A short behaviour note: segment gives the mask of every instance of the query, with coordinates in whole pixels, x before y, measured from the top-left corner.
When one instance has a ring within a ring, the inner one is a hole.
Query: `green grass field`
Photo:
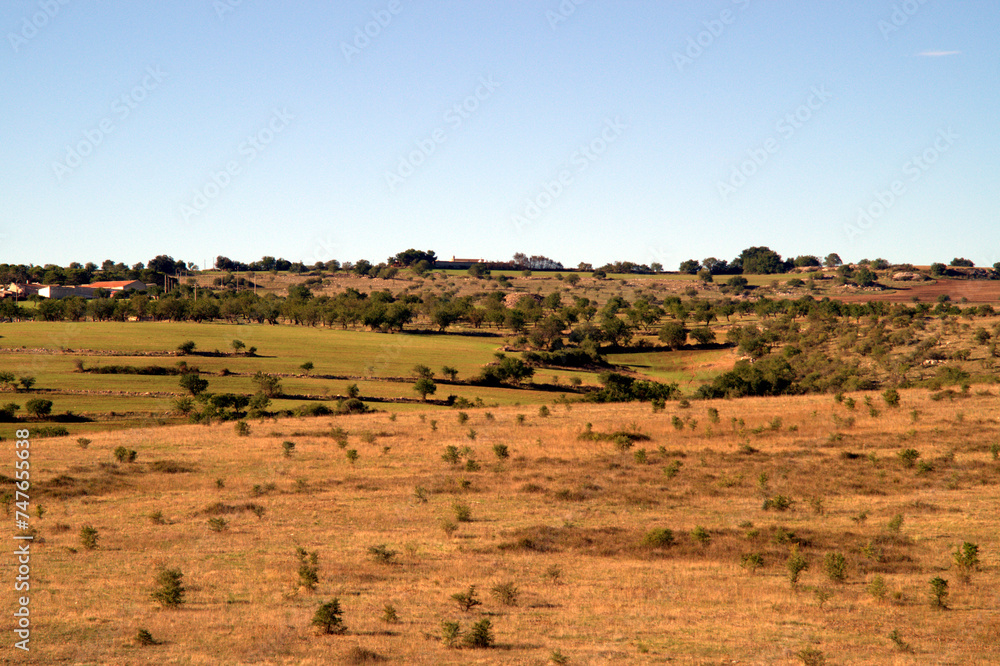
[[[176,375],[97,374],[77,372],[77,363],[82,361],[87,368],[114,365],[175,367],[180,362],[200,370],[212,393],[255,393],[251,377],[256,371],[280,376],[284,397],[273,400],[272,410],[293,409],[312,402],[346,396],[349,384],[357,384],[362,398],[377,398],[371,405],[382,410],[443,409],[429,405],[380,401],[400,398],[417,399],[411,379],[414,365],[426,365],[441,378],[444,365],[458,369],[458,383],[439,383],[431,399],[443,400],[451,395],[489,405],[538,405],[553,402],[575,377],[585,387],[599,384],[595,371],[538,368],[532,384],[521,388],[466,385],[507,341],[503,337],[477,334],[447,333],[382,334],[364,331],[288,326],[158,322],[99,322],[65,323],[25,322],[0,325],[0,371],[36,377],[32,394],[7,392],[0,400],[22,405],[35,396],[53,401],[52,414],[70,412],[118,427],[182,422],[183,418],[172,412],[174,399],[184,395]],[[687,389],[715,375],[729,352],[714,351],[663,351],[611,354],[608,361],[660,381],[675,381]],[[231,355],[233,339],[257,349],[255,357]],[[71,435],[100,427],[93,423],[66,423]],[[178,345],[189,340],[197,344],[193,355],[177,355]],[[0,436],[11,436],[15,424],[0,425]],[[315,365],[307,375],[300,366],[307,361]]]
[[[719,374],[720,364],[730,366],[733,355],[732,349],[718,350],[692,350],[670,351],[665,349],[628,353],[609,353],[606,358],[610,363],[625,366],[632,370],[662,382],[676,382],[684,390],[699,386]]]

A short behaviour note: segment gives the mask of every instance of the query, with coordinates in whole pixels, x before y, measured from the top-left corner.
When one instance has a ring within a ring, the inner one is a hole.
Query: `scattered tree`
[[[693,275],[697,274],[701,267],[701,264],[697,260],[689,259],[680,263],[679,270],[682,273]]]
[[[433,380],[423,377],[416,381],[413,387],[414,391],[419,394],[422,400],[426,400],[427,395],[436,393],[437,387]]]
[[[187,391],[194,397],[205,391],[208,386],[208,381],[203,379],[195,372],[188,372],[181,375],[179,382],[181,387]]]
[[[25,408],[29,414],[38,418],[43,418],[51,414],[53,403],[51,400],[38,398],[27,401]]]

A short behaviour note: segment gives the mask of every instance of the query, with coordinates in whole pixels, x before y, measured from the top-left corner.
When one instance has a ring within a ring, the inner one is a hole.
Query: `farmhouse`
[[[17,298],[25,298],[33,294],[38,294],[39,290],[45,286],[45,285],[38,283],[23,283],[11,282],[6,289],[7,292],[13,295]]]
[[[51,285],[41,287],[38,291],[39,296],[45,298],[64,298],[78,296],[85,299],[91,299],[94,295],[94,289],[88,286],[70,286]]]
[[[99,288],[111,293],[134,291],[146,291],[149,287],[141,281],[106,281],[82,285],[47,285],[36,283],[12,283],[5,288],[0,288],[0,297],[13,297],[17,299],[23,299],[32,295],[36,295],[43,298],[56,298],[79,297],[86,299],[92,299]]]
[[[140,291],[146,291],[148,288],[146,284],[140,281],[130,280],[124,281],[108,281],[91,283],[83,286],[95,289],[104,289],[111,292]]]

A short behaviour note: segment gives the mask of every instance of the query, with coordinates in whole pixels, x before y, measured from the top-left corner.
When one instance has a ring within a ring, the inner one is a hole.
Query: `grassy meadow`
[[[935,402],[925,390],[906,390],[896,408],[885,405],[878,394],[761,398],[668,405],[655,413],[648,404],[588,405],[535,405],[254,421],[247,436],[236,436],[232,423],[95,432],[85,449],[71,436],[32,443],[33,504],[43,506],[32,563],[33,660],[50,663],[376,663],[434,664],[661,663],[995,663],[999,660],[997,504],[1000,499],[996,395],[987,391]],[[449,647],[442,641],[442,622],[458,622],[463,632],[488,619],[495,645],[488,649]],[[160,569],[181,570],[186,603],[166,609],[151,598]],[[319,636],[309,624],[318,606],[338,597],[346,634]],[[302,582],[296,548],[317,554],[315,590]],[[978,566],[959,571],[952,558],[964,541],[980,546]],[[947,579],[946,609],[931,606],[930,579]],[[471,587],[481,604],[465,612],[452,597]],[[792,584],[787,562],[796,552],[808,566]],[[137,452],[134,462],[119,462],[113,453],[118,446]],[[83,546],[81,528],[97,531],[96,549]],[[157,644],[140,646],[134,638],[144,628]]]
[[[542,369],[535,375],[535,384],[517,388],[478,386],[465,383],[506,344],[503,336],[478,333],[418,333],[388,334],[333,328],[214,323],[158,322],[25,322],[4,324],[0,330],[0,370],[37,378],[30,393],[3,392],[4,402],[40,397],[53,401],[52,414],[71,413],[96,420],[91,423],[66,423],[71,434],[99,429],[174,424],[185,421],[173,409],[174,400],[184,395],[176,375],[98,374],[78,372],[78,361],[88,368],[106,365],[158,366],[175,367],[180,361],[200,370],[212,392],[254,393],[251,376],[258,371],[280,376],[283,395],[274,399],[273,409],[289,409],[346,395],[348,385],[357,384],[363,398],[375,398],[378,409],[412,411],[414,404],[380,401],[401,398],[419,400],[413,389],[412,367],[423,364],[437,373],[438,388],[432,400],[454,395],[474,402],[477,398],[490,405],[543,404],[569,389],[574,378],[583,386],[598,386],[597,372],[575,369]],[[729,350],[692,350],[673,352],[663,349],[613,355],[610,361],[654,379],[676,381],[687,389],[731,366],[735,355]],[[254,357],[233,353],[233,339],[258,349]],[[197,344],[193,355],[178,355],[177,346],[189,339]],[[458,370],[457,383],[442,379],[441,367],[450,366]],[[11,437],[17,424],[0,424],[0,437]],[[315,366],[307,373],[300,366],[308,361]]]

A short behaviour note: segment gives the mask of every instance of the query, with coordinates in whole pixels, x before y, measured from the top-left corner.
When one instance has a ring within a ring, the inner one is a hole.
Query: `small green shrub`
[[[452,507],[455,517],[458,522],[472,522],[470,505],[460,502],[455,502]]]
[[[454,522],[447,519],[442,519],[440,523],[442,529],[449,538],[458,528],[458,525]]]
[[[273,483],[266,483],[264,484],[254,484],[248,494],[252,497],[257,497],[268,494],[276,490],[276,485]]]
[[[388,603],[383,606],[383,612],[381,617],[382,621],[390,624],[394,624],[400,622],[397,610],[393,604]]]
[[[359,457],[359,455],[356,449],[348,449],[345,453],[346,458],[351,465],[355,464]]]
[[[251,428],[250,424],[243,420],[238,420],[234,425],[234,431],[237,436],[243,437],[250,436]]]
[[[899,392],[894,388],[889,388],[882,392],[882,396],[883,400],[888,407],[896,407],[899,405],[900,397]]]
[[[296,550],[296,555],[299,562],[298,572],[299,584],[303,587],[309,590],[314,590],[318,583],[318,552],[309,553],[304,549],[299,546]]]
[[[796,547],[792,549],[786,562],[786,568],[789,574],[789,580],[793,586],[797,584],[802,573],[808,569],[808,562],[800,553]]]
[[[675,542],[675,537],[673,531],[667,528],[656,528],[646,533],[642,542],[643,546],[655,548],[662,548],[672,546]]]
[[[822,666],[827,663],[823,652],[815,648],[806,648],[795,654],[802,662],[806,666]]]
[[[294,451],[295,447],[295,443],[291,441],[283,441],[282,444],[283,455],[286,457],[291,457],[291,455]]]
[[[499,583],[493,586],[491,590],[491,594],[497,602],[505,606],[517,606],[519,595],[519,590],[513,582],[508,581]]]
[[[158,645],[159,641],[155,640],[149,631],[144,628],[139,628],[135,638],[136,643],[141,646],[149,646]]]
[[[466,646],[477,649],[484,649],[492,647],[494,643],[494,638],[491,629],[491,623],[489,619],[484,618],[478,622],[474,623],[469,631],[464,637],[463,641]]]
[[[547,406],[543,405],[539,408],[538,412],[539,416],[545,418],[543,417],[548,417],[550,415],[550,411]]]
[[[796,543],[796,537],[794,533],[781,526],[778,526],[772,538],[775,543],[781,545],[783,544]]]
[[[742,554],[740,565],[751,573],[755,573],[757,569],[764,567],[764,558],[760,553],[754,552],[749,553]]]
[[[930,601],[932,607],[940,609],[947,609],[947,598],[949,594],[948,587],[948,581],[940,577],[936,577],[930,580]]]
[[[370,546],[367,550],[368,554],[372,559],[374,561],[381,564],[392,564],[397,553],[399,552],[388,549],[386,544],[377,544],[379,545]]]
[[[663,469],[664,473],[668,479],[672,478],[678,474],[681,468],[683,463],[679,460],[674,460]]]
[[[911,468],[915,466],[917,460],[920,456],[920,454],[916,449],[910,448],[900,450],[897,454],[905,467]]]
[[[313,617],[311,624],[317,628],[320,633],[327,634],[341,634],[346,633],[347,627],[343,624],[342,615],[339,598],[335,598],[329,602],[320,605]]]
[[[351,665],[358,666],[388,661],[388,658],[372,650],[355,645],[347,652],[344,663]]]
[[[459,464],[461,457],[458,447],[454,445],[448,445],[442,455],[443,460],[451,464]]]
[[[498,443],[493,445],[493,451],[496,457],[500,460],[504,460],[508,458],[510,454],[507,444]]]
[[[458,412],[457,416],[458,424],[463,425],[468,421],[469,417],[467,413],[463,412]]]
[[[888,522],[887,527],[888,531],[897,535],[901,530],[904,520],[903,514],[897,514]]]
[[[208,519],[208,525],[210,530],[214,532],[220,532],[224,531],[228,529],[228,522],[224,518],[220,517],[214,517]]]
[[[817,587],[813,589],[813,593],[816,600],[821,610],[825,603],[833,596],[832,592],[826,589]]]
[[[183,574],[179,569],[163,569],[157,575],[156,582],[158,587],[151,593],[151,597],[165,607],[176,607],[184,603],[184,598],[186,591],[182,582]]]
[[[762,507],[764,511],[771,509],[778,511],[786,511],[794,504],[793,500],[783,495],[777,495],[773,497],[765,499]]]
[[[557,666],[562,666],[568,663],[568,658],[564,655],[558,650],[553,650],[549,657],[549,662]]]
[[[80,533],[80,540],[81,544],[85,549],[92,550],[96,549],[97,547],[99,537],[98,530],[93,527],[88,525],[81,528]]]
[[[702,547],[706,547],[711,542],[711,535],[703,526],[697,525],[690,533],[691,538]]]
[[[964,542],[952,555],[959,577],[964,583],[970,580],[972,572],[978,568],[980,562],[979,557],[979,545],[968,542]]]
[[[130,463],[135,461],[138,453],[123,446],[118,446],[114,451],[114,455],[118,462],[126,463]]]
[[[830,580],[836,582],[842,582],[846,579],[847,559],[842,553],[832,552],[825,555],[824,560],[824,571]]]
[[[473,608],[482,604],[477,595],[476,590],[474,585],[470,585],[466,591],[452,594],[451,597],[458,605],[461,610],[468,612]]]
[[[442,643],[447,647],[456,647],[461,636],[460,622],[441,621]]]
[[[78,446],[82,449],[87,449],[92,442],[93,441],[85,437],[81,437],[77,439]]]
[[[884,601],[888,593],[888,589],[883,576],[876,574],[866,587],[866,590],[871,596],[880,601]]]

